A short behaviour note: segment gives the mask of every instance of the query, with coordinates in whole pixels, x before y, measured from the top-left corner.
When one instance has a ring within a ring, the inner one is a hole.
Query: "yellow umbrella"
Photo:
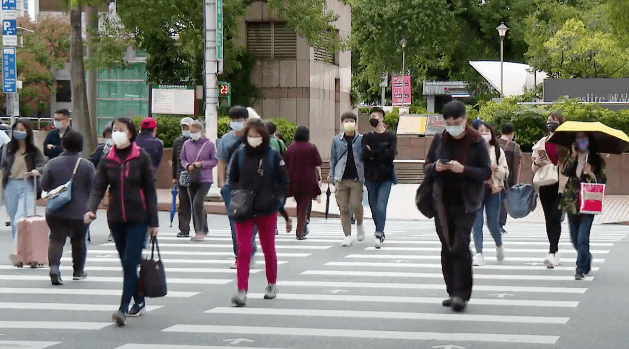
[[[567,121],[557,128],[555,132],[548,142],[570,148],[575,141],[575,135],[579,132],[584,132],[592,135],[596,143],[597,148],[600,153],[621,154],[629,149],[629,136],[622,131],[610,127],[598,122],[585,122]]]

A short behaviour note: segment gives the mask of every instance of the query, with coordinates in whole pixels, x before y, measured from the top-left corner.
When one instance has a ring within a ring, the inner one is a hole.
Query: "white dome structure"
[[[504,84],[503,89],[504,97],[520,95],[524,94],[525,89],[532,89],[537,85],[541,84],[547,77],[547,73],[539,71],[534,72],[533,68],[526,64],[509,62],[504,62]],[[500,79],[501,69],[500,61],[469,61],[470,65],[476,69],[498,92],[500,92],[501,78]]]

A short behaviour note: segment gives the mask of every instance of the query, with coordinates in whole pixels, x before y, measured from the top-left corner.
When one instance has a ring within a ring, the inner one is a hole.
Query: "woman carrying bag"
[[[550,246],[549,252],[544,262],[547,268],[553,268],[559,264],[560,260],[558,252],[558,245],[561,234],[561,230],[562,212],[559,207],[560,203],[561,195],[568,179],[559,171],[563,166],[564,159],[568,154],[568,149],[548,142],[547,141],[554,133],[560,125],[564,123],[565,119],[561,113],[557,112],[552,112],[547,119],[546,131],[550,132],[548,136],[544,137],[533,147],[532,160],[532,168],[534,175],[533,183],[538,190],[545,217],[547,234]]]
[[[233,305],[241,307],[245,305],[250,271],[250,258],[253,247],[252,237],[254,225],[258,227],[260,243],[264,253],[268,285],[265,291],[264,299],[275,299],[277,292],[276,282],[277,276],[277,258],[275,248],[275,233],[277,221],[277,213],[283,202],[288,190],[289,181],[284,162],[279,153],[270,147],[268,129],[261,119],[249,119],[244,131],[244,147],[238,149],[234,154],[228,166],[228,180],[229,186],[232,190],[232,195],[228,213],[235,222],[238,247],[237,266],[237,283],[238,291],[232,298]]]
[[[590,233],[594,218],[594,214],[580,213],[580,199],[583,195],[581,183],[595,183],[602,184],[606,183],[605,162],[598,153],[594,138],[583,132],[578,132],[571,151],[571,155],[567,160],[562,172],[568,179],[561,200],[561,208],[567,212],[572,243],[577,252],[575,280],[582,280],[591,271],[592,257],[589,247]]]

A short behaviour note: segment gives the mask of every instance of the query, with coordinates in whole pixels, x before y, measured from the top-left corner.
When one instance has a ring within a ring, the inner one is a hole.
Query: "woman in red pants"
[[[275,299],[277,292],[276,282],[277,276],[277,258],[275,248],[275,233],[277,221],[277,213],[285,198],[289,183],[285,165],[279,153],[269,146],[269,132],[263,121],[259,119],[249,119],[244,131],[244,146],[235,152],[229,166],[228,178],[229,186],[232,190],[232,200],[230,204],[230,213],[232,206],[242,204],[238,199],[238,193],[249,193],[253,200],[253,209],[242,217],[231,216],[234,220],[238,246],[237,267],[237,275],[238,293],[232,297],[232,304],[241,307],[245,305],[250,271],[250,258],[253,247],[252,235],[254,226],[258,228],[260,243],[264,253],[268,285],[265,291],[264,299]]]

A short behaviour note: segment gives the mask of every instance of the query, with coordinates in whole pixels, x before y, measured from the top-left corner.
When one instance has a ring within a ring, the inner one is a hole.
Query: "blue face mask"
[[[13,138],[17,140],[22,140],[26,139],[27,136],[27,132],[23,131],[19,131],[15,130],[13,132]]]
[[[587,138],[577,138],[576,141],[576,143],[578,150],[584,151],[589,149],[589,139]]]
[[[241,131],[244,127],[244,122],[240,121],[231,121],[230,124],[230,128],[235,131]]]

